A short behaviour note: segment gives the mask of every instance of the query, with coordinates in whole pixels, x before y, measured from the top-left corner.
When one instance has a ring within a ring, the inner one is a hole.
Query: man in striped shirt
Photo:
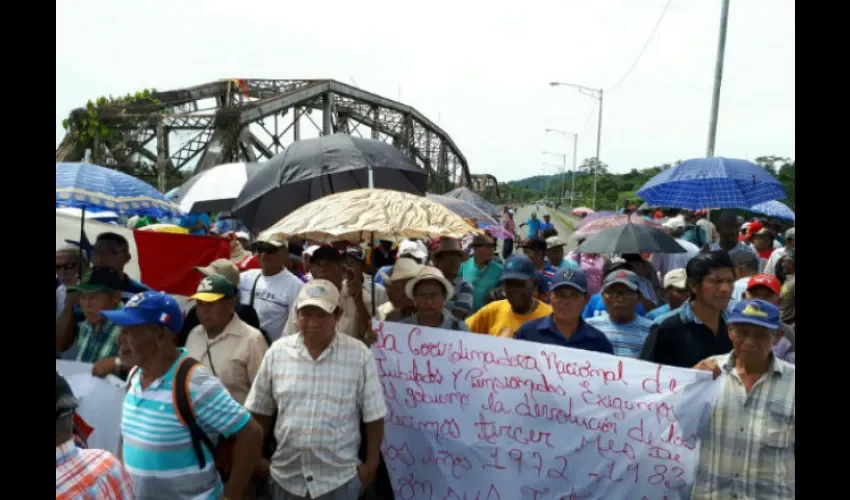
[[[227,485],[222,485],[212,452],[201,443],[205,464],[202,469],[195,451],[189,429],[178,416],[175,406],[174,380],[177,369],[187,357],[186,351],[175,346],[173,336],[181,332],[183,320],[180,308],[174,298],[162,292],[145,292],[132,297],[122,310],[101,312],[104,316],[122,327],[119,339],[121,357],[138,368],[129,378],[121,425],[124,463],[133,480],[133,490],[140,499],[200,500],[241,499],[259,458],[263,431],[245,409],[234,400],[216,377],[201,365],[191,369],[186,382],[191,406],[196,422],[214,444],[222,437],[233,440],[232,467]]]
[[[107,500],[130,500],[134,498],[130,477],[118,459],[108,451],[81,449],[74,443],[74,413],[77,407],[77,402],[67,381],[56,372],[56,500],[102,499]]]
[[[595,317],[586,320],[588,324],[603,332],[614,347],[614,355],[638,358],[653,322],[647,318],[637,315],[636,310],[640,296],[639,285],[640,279],[634,272],[625,270],[618,270],[608,274],[602,284],[601,293],[607,312]]]

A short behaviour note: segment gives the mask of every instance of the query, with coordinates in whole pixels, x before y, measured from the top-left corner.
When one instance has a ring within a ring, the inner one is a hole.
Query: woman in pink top
[[[601,287],[603,270],[605,258],[598,254],[579,253],[575,249],[568,254],[566,258],[574,260],[578,264],[580,269],[586,276],[588,283],[588,296],[598,293]],[[578,242],[579,245],[585,240],[581,238]]]
[[[515,223],[513,218],[514,210],[506,208],[502,215],[501,220],[502,227],[510,234],[514,236],[516,235],[516,230]],[[505,239],[503,242],[502,258],[507,259],[512,254],[514,241],[513,239]]]

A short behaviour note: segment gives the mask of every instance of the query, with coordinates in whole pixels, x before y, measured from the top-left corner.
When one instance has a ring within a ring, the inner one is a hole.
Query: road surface
[[[540,204],[540,211],[537,211],[534,204],[523,206],[517,209],[514,218],[517,228],[518,234],[525,238],[527,234],[527,227],[519,228],[520,224],[525,222],[529,219],[532,212],[536,211],[538,216],[542,221],[542,215],[555,213],[556,211]],[[561,222],[557,216],[553,215],[551,220],[560,237],[567,243],[566,250],[568,251],[576,247],[576,243],[573,238],[570,238],[572,231]],[[570,219],[575,222],[577,221],[574,217],[567,215],[563,212],[559,211],[557,215],[563,218]]]

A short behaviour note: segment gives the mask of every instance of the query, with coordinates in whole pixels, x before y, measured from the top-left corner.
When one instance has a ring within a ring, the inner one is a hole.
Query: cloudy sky
[[[64,0],[57,2],[56,143],[65,135],[60,123],[69,111],[100,95],[129,93],[144,88],[171,89],[226,78],[332,78],[412,105],[449,133],[468,159],[473,173],[492,173],[502,182],[540,173],[544,163],[560,162],[542,151],[566,152],[571,163],[571,144],[543,129],[554,128],[579,133],[578,160],[595,155],[596,101],[568,88],[549,88],[548,81],[557,80],[605,89],[601,159],[617,172],[705,155],[721,0],[673,0],[633,71],[628,73],[669,0],[527,0],[517,3],[462,0],[429,0],[425,2],[382,0],[312,2],[188,0]],[[795,157],[795,6],[793,0],[733,0],[730,14],[716,153],[723,156],[753,158],[766,154]]]

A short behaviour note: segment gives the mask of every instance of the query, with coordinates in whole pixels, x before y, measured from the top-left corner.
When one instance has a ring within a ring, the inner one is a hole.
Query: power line
[[[616,89],[627,79],[638,64],[654,37],[666,13],[671,5],[673,0],[668,0],[667,4],[664,7],[656,23],[634,61],[620,80],[612,87],[608,90],[606,90],[606,93],[610,93]]]

